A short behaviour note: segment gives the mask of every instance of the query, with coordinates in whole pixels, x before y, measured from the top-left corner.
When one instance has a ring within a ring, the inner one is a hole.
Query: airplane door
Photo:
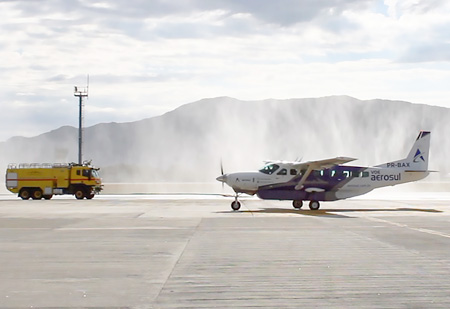
[[[287,175],[288,175],[288,173],[287,169],[284,168],[282,169],[278,172],[277,173],[275,177],[276,182],[280,182],[285,180]]]

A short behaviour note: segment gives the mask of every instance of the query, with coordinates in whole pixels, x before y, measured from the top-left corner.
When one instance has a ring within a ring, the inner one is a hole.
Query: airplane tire
[[[235,211],[239,210],[241,206],[240,202],[238,201],[233,201],[231,204],[231,208]]]
[[[313,210],[318,210],[320,207],[320,203],[317,201],[310,201],[309,206],[310,209]]]
[[[303,201],[301,200],[294,200],[293,203],[293,207],[297,209],[301,209],[303,205]]]

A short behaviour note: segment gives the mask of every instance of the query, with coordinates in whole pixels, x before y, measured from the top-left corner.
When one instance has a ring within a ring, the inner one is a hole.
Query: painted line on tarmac
[[[422,228],[416,228],[408,226],[408,225],[390,221],[378,218],[371,217],[367,217],[367,219],[372,221],[386,223],[399,227],[406,228],[416,231],[429,234],[443,237],[448,238],[450,238],[450,235],[448,234],[433,230],[426,229]]]
[[[169,227],[151,227],[146,226],[142,227],[73,227],[59,228],[55,230],[62,231],[71,231],[90,230],[181,230],[192,229],[190,228]]]

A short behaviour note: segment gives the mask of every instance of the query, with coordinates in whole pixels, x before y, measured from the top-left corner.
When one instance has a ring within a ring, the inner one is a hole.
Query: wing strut
[[[313,165],[309,165],[308,168],[298,183],[295,187],[295,190],[301,190],[303,188],[303,184],[305,183],[307,178],[314,169]]]

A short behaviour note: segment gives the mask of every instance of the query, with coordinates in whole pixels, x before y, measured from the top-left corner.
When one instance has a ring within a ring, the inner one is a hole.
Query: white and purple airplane
[[[421,131],[409,153],[405,159],[382,164],[372,167],[362,167],[341,165],[357,159],[345,157],[339,157],[323,160],[303,162],[267,161],[265,166],[257,172],[240,172],[223,174],[216,179],[229,186],[236,192],[235,199],[231,204],[232,210],[239,210],[241,206],[238,197],[240,193],[255,195],[262,199],[279,200],[292,200],[294,208],[300,209],[305,201],[310,201],[309,206],[310,210],[318,210],[320,206],[320,201],[335,201],[365,194],[377,188],[412,182],[422,179],[429,175],[428,164],[430,141],[431,132]]]

